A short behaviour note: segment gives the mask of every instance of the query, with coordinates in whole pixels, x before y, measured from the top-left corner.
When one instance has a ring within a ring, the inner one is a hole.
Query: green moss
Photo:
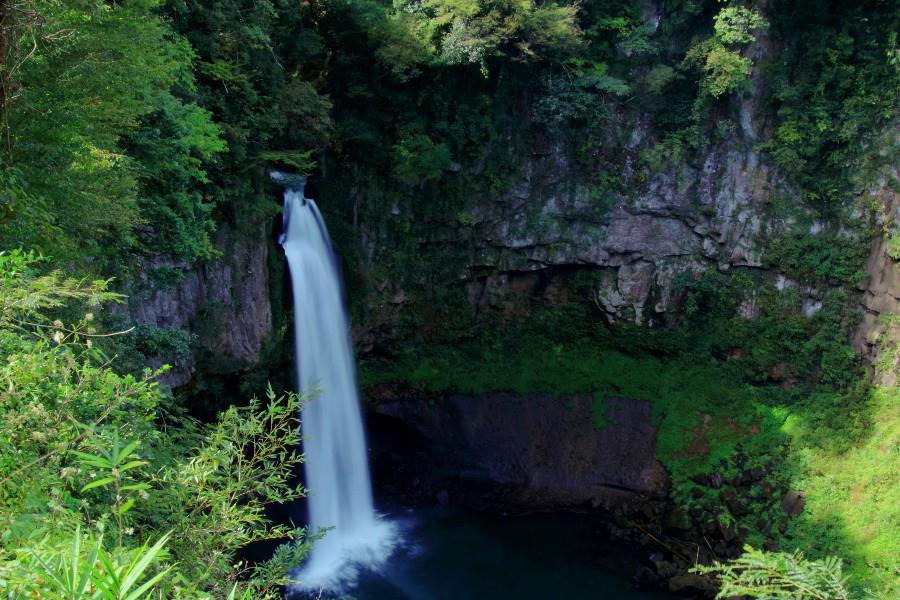
[[[364,387],[380,383],[402,381],[429,393],[455,392],[474,394],[501,391],[523,394],[538,391],[557,395],[590,394],[594,397],[593,424],[600,429],[608,424],[606,397],[616,396],[649,401],[652,405],[654,422],[659,423],[657,454],[678,481],[687,481],[691,476],[707,471],[722,458],[733,453],[737,443],[771,445],[763,434],[752,436],[746,432],[751,425],[762,431],[776,431],[782,420],[770,404],[771,397],[782,395],[774,391],[768,394],[742,384],[726,366],[711,364],[697,364],[686,358],[661,359],[648,355],[632,356],[615,347],[611,341],[592,338],[565,340],[529,333],[522,337],[513,335],[488,342],[484,340],[411,348],[392,362],[363,360],[359,376]],[[691,452],[692,443],[710,447],[710,451]],[[714,427],[699,433],[710,419]]]

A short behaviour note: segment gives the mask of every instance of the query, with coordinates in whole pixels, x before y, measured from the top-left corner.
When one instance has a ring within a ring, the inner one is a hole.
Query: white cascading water
[[[302,589],[334,586],[355,575],[355,566],[375,567],[390,554],[393,534],[391,525],[378,518],[374,510],[371,486],[350,335],[337,262],[325,224],[315,203],[304,197],[302,178],[295,178],[284,193],[284,231],[281,241],[289,265],[294,299],[296,361],[300,390],[315,391],[302,413],[306,479],[309,496],[310,532],[328,529],[324,537],[314,544],[309,558],[296,576]]]

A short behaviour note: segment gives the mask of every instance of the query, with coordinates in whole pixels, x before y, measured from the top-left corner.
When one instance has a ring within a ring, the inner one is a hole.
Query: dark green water
[[[638,557],[596,534],[596,522],[591,516],[556,514],[509,517],[448,511],[394,516],[404,541],[378,573],[361,573],[356,584],[337,594],[323,594],[322,598],[355,598],[359,600],[485,600],[512,599],[516,600],[585,599],[658,600],[672,597],[660,592],[636,591],[629,580],[636,570]]]

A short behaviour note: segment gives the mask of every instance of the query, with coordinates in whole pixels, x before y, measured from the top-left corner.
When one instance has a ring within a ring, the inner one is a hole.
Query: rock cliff
[[[655,313],[671,310],[673,278],[679,273],[739,267],[761,268],[766,234],[785,226],[765,216],[765,201],[784,185],[748,143],[736,138],[732,144],[714,148],[697,164],[682,163],[652,173],[644,186],[632,196],[614,195],[612,205],[599,205],[591,199],[588,189],[572,184],[581,177],[561,147],[529,158],[521,181],[493,202],[479,206],[474,212],[476,220],[475,249],[469,269],[483,275],[469,290],[481,302],[493,302],[503,294],[504,283],[525,273],[569,266],[595,268],[602,272],[601,284],[596,288],[596,300],[611,320],[628,319],[642,325]],[[634,145],[644,134],[636,129]],[[622,150],[636,154],[635,147]],[[626,171],[632,158],[625,158]]]
[[[269,231],[267,222],[258,221],[239,233],[230,227],[222,226],[215,235],[214,241],[219,257],[197,264],[176,263],[163,258],[151,258],[141,261],[138,280],[128,282],[129,302],[123,310],[133,323],[164,329],[191,331],[194,340],[190,354],[178,356],[149,356],[152,365],[171,364],[173,368],[161,377],[161,383],[174,387],[183,385],[190,380],[199,364],[208,372],[231,372],[254,366],[259,359],[263,341],[272,333],[272,316],[269,295],[268,247]],[[160,271],[177,272],[176,282],[163,285],[153,278]]]
[[[897,319],[900,314],[900,266],[895,256],[896,248],[892,250],[889,235],[897,235],[897,228],[900,223],[900,200],[897,190],[888,183],[897,178],[898,173],[895,169],[889,176],[883,176],[879,183],[866,194],[881,210],[881,224],[887,235],[877,236],[873,242],[870,254],[865,267],[868,279],[860,288],[863,293],[861,300],[864,316],[854,334],[853,345],[856,351],[867,356],[871,361],[879,366],[876,372],[877,383],[888,386],[896,386],[900,359],[896,349],[900,343],[900,324]]]

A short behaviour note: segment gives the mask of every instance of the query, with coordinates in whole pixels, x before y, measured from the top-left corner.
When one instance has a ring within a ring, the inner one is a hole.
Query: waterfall
[[[348,320],[344,306],[338,265],[325,224],[315,203],[304,197],[302,177],[285,180],[284,174],[272,178],[288,186],[284,194],[284,232],[280,240],[286,255],[291,276],[294,302],[296,363],[299,389],[315,392],[301,414],[311,531],[329,530],[313,547],[311,554],[296,576],[303,588],[333,585],[353,575],[356,565],[374,567],[389,554],[392,535],[391,526],[377,517],[374,509]]]

